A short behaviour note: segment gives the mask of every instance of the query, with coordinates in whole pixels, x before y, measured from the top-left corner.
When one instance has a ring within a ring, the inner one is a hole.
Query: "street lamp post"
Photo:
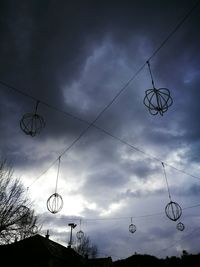
[[[68,248],[71,248],[72,242],[72,229],[74,229],[77,225],[73,223],[70,223],[67,225],[71,227],[70,238],[70,239],[69,243]]]

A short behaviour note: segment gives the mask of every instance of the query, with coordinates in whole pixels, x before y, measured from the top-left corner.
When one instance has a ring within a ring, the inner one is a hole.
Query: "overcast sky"
[[[156,88],[169,88],[174,103],[163,116],[158,115],[152,116],[142,102],[146,90],[152,88],[151,80],[147,65],[143,67],[136,77],[127,85],[127,83],[159,46],[197,1],[168,0],[159,0],[77,1],[13,1],[0,1],[0,62],[0,155],[11,163],[16,177],[20,177],[25,187],[29,187],[28,196],[34,203],[34,207],[43,226],[42,235],[48,228],[52,239],[65,245],[69,242],[69,222],[77,223],[74,234],[79,230],[79,219],[82,218],[82,229],[98,247],[100,257],[107,255],[114,259],[131,256],[134,252],[151,254],[160,257],[180,255],[183,248],[192,253],[200,252],[199,244],[200,220],[199,207],[190,208],[200,203],[200,125],[199,121],[200,105],[200,58],[199,54],[200,40],[199,30],[200,24],[200,7],[196,8],[184,23],[150,61]],[[20,129],[19,122],[24,114],[33,112],[36,104],[35,98],[41,101],[38,107],[38,114],[44,118],[46,125],[39,135],[32,137],[26,134]],[[183,213],[180,221],[186,226],[183,232],[176,230],[176,223],[168,219],[164,211],[169,199],[161,161],[166,163],[165,168],[172,199],[182,207]],[[49,196],[54,193],[58,164],[56,160],[63,152],[58,183],[58,193],[62,196],[64,203],[63,209],[57,214],[52,214],[47,210],[46,203]],[[92,122],[105,108],[126,84],[124,92],[106,109],[95,123],[96,127],[91,126],[79,140],[69,149],[68,148],[88,126],[84,121]],[[128,230],[132,216],[138,230],[132,235]],[[26,96],[2,84],[2,82],[20,90],[31,97]],[[128,146],[108,135],[113,135],[129,144]],[[66,115],[67,112],[83,120],[83,122]],[[54,107],[64,112],[55,111]]]

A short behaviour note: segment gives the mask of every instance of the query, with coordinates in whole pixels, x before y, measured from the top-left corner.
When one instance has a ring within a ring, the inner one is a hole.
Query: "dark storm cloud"
[[[143,17],[148,18],[153,10],[156,14],[157,8],[161,8],[156,1],[152,6],[146,0],[141,5],[132,4],[128,1],[125,3],[118,2],[114,7],[112,4],[93,4],[89,1],[83,5],[78,2],[74,4],[70,3],[64,5],[57,5],[52,1],[46,1],[42,4],[36,1],[29,6],[26,2],[22,5],[16,4],[13,6],[5,3],[5,9],[7,12],[7,16],[4,15],[3,24],[10,30],[5,32],[5,40],[10,40],[7,47],[3,47],[2,52],[13,50],[11,45],[15,46],[16,51],[14,55],[7,58],[1,76],[7,80],[5,75],[9,72],[9,81],[17,87],[23,88],[36,97],[70,111],[76,111],[78,107],[72,106],[68,102],[68,108],[64,105],[61,87],[65,86],[66,90],[74,80],[78,79],[81,74],[87,58],[92,55],[95,47],[102,43],[103,38],[109,35],[115,44],[112,51],[119,49],[130,61],[130,53],[135,62],[136,48],[131,41],[135,37],[139,39],[142,35],[149,33],[148,28],[155,24],[162,12],[159,12],[157,18],[152,17],[149,24],[143,22],[138,14],[138,10],[143,12]],[[62,133],[67,134],[73,130],[76,132],[81,130],[76,122],[72,123],[66,118],[64,124],[60,114],[52,115],[41,108],[39,109],[47,116],[48,134],[52,134],[57,135]],[[100,104],[100,99],[96,92],[101,92],[102,103],[99,109],[100,111],[105,103],[111,88],[104,95],[103,91],[107,83],[107,79],[106,78],[94,87],[85,86],[79,90],[84,91],[84,99],[89,93],[89,103],[94,106],[88,110],[88,116],[98,113],[94,101],[96,96]],[[108,120],[114,123],[120,125],[120,120],[116,121],[116,117],[122,116],[115,112],[117,108],[112,110]],[[29,101],[29,105],[24,98],[23,102],[19,102],[19,106],[26,106],[25,110],[34,106],[33,101]],[[102,63],[97,71],[100,72],[106,68],[105,75],[108,70]],[[108,124],[104,115],[104,125]],[[107,62],[112,62],[111,55]],[[131,106],[131,99],[126,106]],[[127,14],[125,21],[123,14]],[[113,52],[113,57],[118,55]],[[49,116],[52,120],[49,124]],[[156,31],[160,32],[157,27]],[[25,56],[27,52],[29,56]],[[125,114],[122,119],[127,116]]]

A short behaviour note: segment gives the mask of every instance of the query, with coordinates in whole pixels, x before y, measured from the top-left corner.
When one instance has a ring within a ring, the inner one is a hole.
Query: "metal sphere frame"
[[[145,96],[143,101],[144,105],[148,108],[150,114],[152,115],[156,115],[159,113],[162,117],[163,115],[173,103],[173,100],[170,94],[170,93],[169,89],[165,88],[162,88],[156,89],[156,86],[155,88],[153,77],[149,61],[146,62],[148,66],[152,84],[153,88],[145,90]]]
[[[77,239],[80,241],[84,238],[84,232],[81,230],[79,230],[76,234]]]
[[[179,204],[173,201],[171,201],[166,205],[165,210],[166,215],[170,220],[175,221],[176,221],[181,217],[182,213],[182,210]]]
[[[45,126],[45,122],[42,116],[39,115],[35,113],[26,113],[22,118],[20,121],[20,127],[21,129],[24,133],[33,137],[40,133],[41,131]]]
[[[63,200],[61,196],[60,194],[59,196],[59,194],[55,192],[55,193],[50,196],[47,201],[47,208],[50,212],[54,214],[59,212],[62,209],[63,205]]]
[[[129,232],[131,233],[135,233],[136,231],[136,224],[135,226],[132,222],[129,226]]]
[[[24,114],[21,120],[20,121],[20,127],[21,129],[24,133],[33,137],[40,133],[41,131],[45,126],[45,122],[42,116],[41,116],[37,113],[37,109],[39,104],[39,100],[38,102],[37,100],[34,113],[28,113]]]
[[[176,230],[182,231],[186,228],[185,227],[183,223],[179,222],[176,227],[178,229]]]
[[[162,117],[163,115],[173,103],[172,97],[171,97],[169,89],[165,88],[160,88],[158,89],[154,88],[152,89],[148,89],[145,91],[145,95],[143,103],[148,109],[151,115],[156,115],[159,113]]]

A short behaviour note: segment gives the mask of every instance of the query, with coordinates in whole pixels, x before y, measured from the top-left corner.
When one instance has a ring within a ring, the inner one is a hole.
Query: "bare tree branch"
[[[34,214],[34,210],[30,209],[31,205],[30,201],[26,197],[24,188],[21,183],[19,179],[13,178],[13,171],[6,163],[6,161],[1,161],[0,164],[0,244],[10,243],[24,238],[35,234],[38,232],[37,223],[37,218]]]

